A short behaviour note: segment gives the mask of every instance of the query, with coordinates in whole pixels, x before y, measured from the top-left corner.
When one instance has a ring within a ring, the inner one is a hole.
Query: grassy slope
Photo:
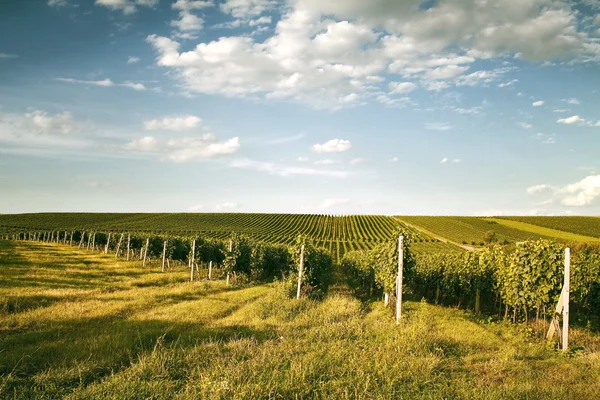
[[[222,281],[187,283],[188,273],[184,270],[162,274],[132,263],[115,262],[112,258],[53,245],[23,242],[16,244],[0,241],[0,378],[0,398],[68,398],[72,399],[137,398],[191,399],[216,398],[470,398],[493,399],[528,398],[594,398],[600,389],[600,339],[572,330],[573,346],[584,345],[587,350],[573,357],[562,357],[538,342],[528,340],[513,326],[483,323],[466,312],[407,301],[404,322],[396,328],[390,311],[382,308],[380,302],[366,304],[344,294],[333,294],[321,302],[288,300],[277,284],[238,289],[226,288]]]
[[[600,241],[599,238],[581,235],[574,233],[562,231],[519,221],[497,218],[486,218],[486,220],[494,221],[501,225],[504,225],[519,230],[550,237],[554,237],[561,240],[580,242],[595,242]]]
[[[551,216],[549,217],[498,217],[503,219],[523,222],[552,229],[600,238],[600,217],[570,216]]]

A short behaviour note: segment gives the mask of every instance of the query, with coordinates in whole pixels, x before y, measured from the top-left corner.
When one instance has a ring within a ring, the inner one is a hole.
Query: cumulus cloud
[[[565,101],[569,104],[577,105],[581,104],[579,100],[576,98],[570,98]]]
[[[144,122],[144,126],[145,130],[159,130],[180,131],[192,129],[198,127],[202,121],[199,117],[191,115],[187,115],[183,116],[168,116],[156,119],[149,120]]]
[[[600,175],[589,175],[581,180],[571,184],[554,186],[546,184],[534,186],[527,189],[528,194],[533,195],[546,192],[553,194],[554,197],[560,200],[560,203],[566,206],[578,207],[590,205],[595,202],[598,197],[600,197]]]
[[[138,140],[134,140],[123,146],[122,149],[130,151],[159,153],[163,159],[177,163],[191,161],[197,159],[202,159],[213,158],[219,156],[233,154],[240,149],[239,137],[235,137],[220,143],[213,134],[206,134],[199,137],[185,137],[178,139],[171,139],[167,141],[161,141],[151,136],[147,136]]]
[[[327,199],[326,199],[321,203],[320,208],[325,209],[333,208],[336,207],[346,205],[350,203],[350,200],[346,198],[329,198]]]
[[[97,5],[106,7],[112,10],[121,11],[126,15],[132,14],[136,12],[139,6],[152,7],[156,6],[158,4],[158,0],[96,0],[95,3]]]
[[[97,86],[104,87],[116,87],[114,86],[127,87],[139,91],[148,89],[141,83],[137,83],[128,81],[121,83],[114,83],[111,79],[97,80],[81,80],[69,78],[56,78],[57,81],[74,84],[81,84]]]
[[[247,169],[266,173],[272,175],[287,177],[299,175],[314,176],[321,176],[337,178],[346,178],[349,174],[345,171],[333,170],[304,167],[291,166],[269,162],[258,161],[247,159],[238,159],[231,162],[230,166],[234,168]]]
[[[316,144],[312,146],[312,150],[318,153],[343,152],[349,150],[352,146],[350,141],[341,139],[332,139],[323,144]]]
[[[541,101],[536,101],[532,103],[532,106],[535,107],[539,107],[544,105],[545,103],[546,102],[539,100]]]
[[[558,120],[557,119],[557,123],[564,124],[580,124],[586,121],[577,115],[566,118],[562,118]]]
[[[140,60],[140,58],[131,56],[129,57],[128,58],[127,63],[130,64],[134,64],[139,62]]]
[[[417,89],[418,87],[419,86],[414,83],[410,82],[390,82],[388,86],[390,91],[390,93],[397,94],[402,94],[409,93]]]

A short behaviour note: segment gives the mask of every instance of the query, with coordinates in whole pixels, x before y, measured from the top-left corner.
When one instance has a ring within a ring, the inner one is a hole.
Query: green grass
[[[334,398],[343,399],[501,399],[594,398],[600,389],[600,338],[576,329],[572,330],[572,347],[583,349],[566,357],[523,333],[519,327],[480,320],[468,312],[411,301],[405,303],[405,318],[397,328],[391,311],[377,302],[361,302],[340,289],[321,301],[288,299],[279,283],[243,288],[226,287],[222,281],[189,282],[186,268],[161,274],[154,266],[142,269],[139,263],[116,262],[112,257],[78,251],[68,247],[33,242],[0,242],[0,398],[42,399],[55,398],[78,399],[268,399]]]
[[[600,238],[600,217],[569,216],[552,216],[550,217],[499,217],[503,219],[522,222],[565,232],[569,232],[582,235]]]
[[[498,222],[497,223],[508,227],[541,235],[548,237],[554,237],[561,240],[576,242],[595,242],[600,241],[600,239],[595,237],[586,236],[578,234],[549,228],[515,220],[496,218],[486,218],[486,220]]]
[[[459,244],[480,245],[483,243],[486,232],[491,231],[495,231],[499,241],[506,241],[513,243],[530,239],[560,239],[559,237],[537,232],[522,230],[515,227],[502,224],[487,218],[475,217],[433,216],[398,216],[397,219],[424,229],[434,234]]]

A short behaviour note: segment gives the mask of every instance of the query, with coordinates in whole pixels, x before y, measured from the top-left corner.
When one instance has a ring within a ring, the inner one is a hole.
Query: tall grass
[[[420,302],[407,302],[404,321],[396,328],[391,311],[379,303],[361,302],[340,290],[321,301],[289,299],[281,285],[272,284],[246,288],[226,287],[223,281],[190,281],[185,269],[162,274],[154,268],[142,269],[139,262],[116,262],[113,258],[49,244],[0,242],[0,398],[135,399],[294,399],[317,398],[357,399],[420,399],[463,398],[498,399],[595,398],[600,389],[600,340],[595,335],[574,331],[574,345],[586,348],[565,356],[523,333],[519,327],[479,319],[463,311],[435,306]]]

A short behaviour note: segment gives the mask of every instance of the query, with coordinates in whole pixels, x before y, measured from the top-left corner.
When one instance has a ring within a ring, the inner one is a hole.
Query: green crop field
[[[532,336],[532,332],[511,324],[478,317],[466,311],[429,304],[409,297],[404,304],[404,318],[400,326],[395,325],[392,311],[377,300],[360,301],[345,288],[333,288],[324,300],[289,299],[279,283],[259,284],[251,286],[226,286],[224,280],[190,282],[185,265],[165,272],[105,255],[61,244],[0,240],[0,398],[5,399],[295,399],[313,398],[318,399],[506,399],[595,398],[600,388],[600,337],[578,328],[571,329],[571,342],[576,351],[566,357]]]
[[[0,215],[0,231],[69,230],[94,230],[102,232],[126,232],[183,235],[193,233],[202,235],[208,238],[225,239],[235,232],[268,243],[291,244],[299,233],[308,236],[317,244],[329,250],[336,260],[340,260],[344,253],[355,250],[366,250],[383,241],[390,240],[399,224],[394,218],[383,216],[367,216],[363,215],[345,216],[285,214],[233,213],[123,213],[41,213],[37,214]],[[414,235],[415,251],[424,252],[440,249],[453,250],[453,246],[442,243],[416,230],[406,227]]]
[[[568,216],[547,216],[542,217],[499,217],[502,219],[517,221],[561,231],[599,238],[600,238],[600,218],[596,217]]]
[[[549,239],[561,241],[585,241],[593,239],[594,235],[589,234],[590,230],[572,228],[571,232],[581,235],[593,236],[590,238],[572,235],[571,237],[560,232],[548,230],[520,229],[515,225],[503,224],[500,218],[470,217],[440,216],[398,216],[397,220],[407,223],[459,244],[477,245],[483,245],[485,233],[489,231],[494,231],[499,241],[513,243],[531,239]],[[591,226],[600,225],[597,218],[589,217],[579,217],[578,221],[585,221]],[[549,217],[538,217],[543,221]],[[583,222],[579,222],[581,226],[587,226]],[[502,218],[508,221],[510,218]],[[595,237],[600,236],[597,232]],[[519,222],[521,219],[515,218]]]

